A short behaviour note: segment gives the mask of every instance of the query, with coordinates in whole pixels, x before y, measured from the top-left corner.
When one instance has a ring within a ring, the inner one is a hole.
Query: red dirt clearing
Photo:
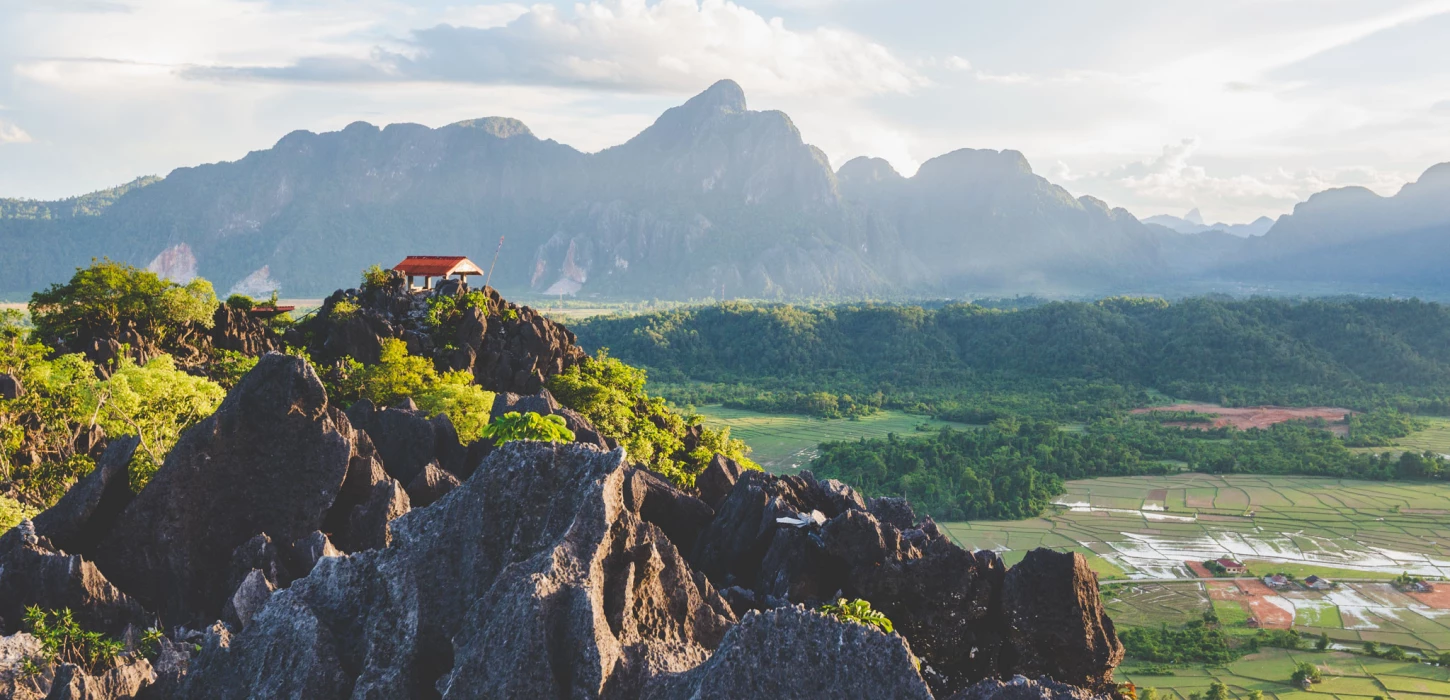
[[[1406,593],[1412,598],[1421,603],[1437,609],[1450,609],[1450,584],[1438,583],[1434,585],[1434,590],[1429,593]]]
[[[1200,578],[1214,578],[1214,574],[1204,566],[1201,562],[1195,561],[1186,561],[1185,564],[1194,575]]]
[[[1252,614],[1259,622],[1260,627],[1270,629],[1289,629],[1292,625],[1294,617],[1293,613],[1278,606],[1266,599],[1269,595],[1277,597],[1277,593],[1258,579],[1235,581],[1238,587],[1243,593],[1245,597],[1242,601],[1248,604]]]
[[[1131,413],[1142,414],[1154,412],[1193,412],[1203,414],[1216,414],[1212,427],[1232,427],[1242,430],[1253,428],[1265,428],[1284,421],[1322,418],[1332,423],[1339,423],[1352,410],[1332,407],[1293,407],[1261,406],[1230,408],[1204,403],[1181,403],[1168,406],[1135,409]],[[1185,428],[1206,429],[1210,423],[1185,423],[1171,422],[1166,424]],[[1330,430],[1337,433],[1346,433],[1347,426],[1331,425]]]

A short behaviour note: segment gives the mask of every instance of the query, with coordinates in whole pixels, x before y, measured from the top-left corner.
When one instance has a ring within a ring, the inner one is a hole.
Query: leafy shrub
[[[361,289],[365,291],[384,288],[390,280],[390,272],[375,263],[363,271],[362,276]]]
[[[873,609],[868,601],[861,599],[856,599],[849,601],[841,597],[835,604],[826,604],[820,607],[819,611],[843,621],[874,627],[887,634],[891,634],[894,630],[892,622],[882,613]]]
[[[236,351],[226,350],[218,350],[214,354],[208,373],[211,379],[223,388],[230,391],[258,362],[260,358],[248,356]]]
[[[1296,669],[1291,676],[1291,682],[1296,685],[1300,685],[1306,681],[1313,682],[1320,682],[1322,679],[1322,673],[1320,669],[1313,664],[1305,662],[1300,662],[1296,664]]]
[[[575,438],[574,433],[568,429],[564,417],[556,415],[543,415],[531,412],[525,413],[509,412],[489,423],[482,431],[482,436],[493,439],[498,445],[517,440],[530,440],[554,442],[572,442]]]
[[[0,495],[0,534],[17,525],[23,520],[33,517],[38,511],[6,496]]]
[[[98,632],[87,631],[76,622],[72,613],[68,608],[48,613],[37,606],[26,607],[23,618],[23,626],[41,643],[41,660],[47,664],[70,663],[81,666],[91,672],[96,672],[110,666],[124,650],[124,642],[106,636]]]
[[[495,394],[467,381],[463,383],[440,382],[419,392],[414,398],[418,406],[431,417],[440,414],[448,415],[455,428],[462,443],[468,444],[481,438],[489,421]]]
[[[1157,629],[1142,627],[1125,628],[1118,634],[1129,656],[1145,661],[1170,664],[1201,663],[1220,665],[1235,661],[1240,655],[1237,650],[1230,647],[1228,638],[1219,627],[1208,625],[1201,621],[1192,621],[1177,629],[1164,626]]]
[[[336,302],[331,306],[329,318],[337,322],[349,320],[357,315],[362,309],[355,303],[344,299]]]

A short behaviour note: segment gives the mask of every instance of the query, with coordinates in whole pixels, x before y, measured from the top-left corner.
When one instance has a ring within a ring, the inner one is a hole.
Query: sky
[[[885,158],[907,176],[932,157],[963,147],[1020,150],[1038,173],[1078,195],[1090,194],[1143,217],[1198,208],[1208,222],[1238,223],[1285,213],[1317,190],[1359,184],[1387,196],[1450,153],[1450,0],[591,0],[551,3],[360,0],[0,0],[0,197],[62,198],[195,164],[237,159],[297,129],[333,131],[357,120],[439,126],[471,117],[506,116],[521,119],[537,134],[591,152],[625,141],[663,112],[724,77],[741,83],[752,109],[782,109],[835,166],[861,154]]]

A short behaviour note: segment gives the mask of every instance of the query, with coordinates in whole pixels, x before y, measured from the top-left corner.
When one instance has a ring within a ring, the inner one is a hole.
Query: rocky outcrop
[[[1008,581],[1006,566],[990,551],[971,553],[953,543],[930,519],[912,525],[909,504],[877,499],[868,507],[856,492],[836,481],[817,481],[808,471],[792,477],[747,471],[718,506],[716,516],[700,533],[690,561],[724,591],[737,612],[797,603],[814,606],[840,596],[866,599],[888,616],[924,661],[923,675],[936,693],[950,693],[982,678],[1019,673],[1044,674],[1096,688],[1105,686],[1122,653],[1098,599],[1096,579],[1080,556],[1040,551]],[[1044,604],[1062,609],[1043,610]]]
[[[734,460],[717,453],[708,465],[696,479],[696,487],[702,500],[713,508],[718,506],[729,493],[745,470]]]
[[[389,548],[320,561],[310,576],[273,595],[244,631],[205,649],[194,663],[180,697],[233,698],[285,695],[315,697],[519,696],[635,697],[651,675],[688,670],[704,661],[720,641],[734,617],[706,580],[696,576],[664,533],[632,510],[626,492],[631,473],[623,454],[577,445],[514,442],[494,452],[473,477],[429,508],[414,511],[393,523],[393,541]]]
[[[751,612],[729,632],[710,660],[684,673],[663,675],[651,681],[641,697],[647,700],[734,700],[740,698],[770,698],[774,700],[813,700],[821,698],[849,698],[865,700],[930,700],[932,696],[915,667],[918,662],[903,639],[862,625],[841,621],[795,606],[762,613]]]
[[[228,583],[228,565],[236,547],[265,532],[273,540],[289,543],[322,528],[331,508],[352,506],[339,497],[354,458],[358,440],[341,412],[329,406],[321,382],[306,361],[273,353],[263,358],[226,398],[216,413],[184,433],[145,489],[126,507],[92,556],[110,580],[157,612],[168,625],[216,620],[233,589]]]
[[[151,684],[156,675],[147,659],[137,657],[128,659],[123,662],[92,674],[74,664],[59,664],[46,700],[109,700],[135,697],[141,689]]]
[[[589,421],[576,411],[563,407],[547,389],[541,389],[531,395],[522,395],[509,392],[497,392],[491,411],[491,419],[496,419],[510,412],[527,413],[537,413],[541,415],[558,415],[564,419],[566,427],[575,434],[575,442],[597,446],[606,449],[613,449],[619,445],[616,441],[603,437]]]
[[[233,307],[227,304],[220,304],[213,315],[213,324],[209,334],[211,346],[216,349],[238,352],[249,357],[258,357],[269,352],[279,352],[286,348],[281,336],[274,331],[263,321],[247,311]]]
[[[427,321],[430,299],[455,299],[469,293],[467,283],[453,279],[428,292],[409,290],[400,273],[392,273],[386,284],[376,288],[339,290],[327,298],[318,313],[299,330],[294,341],[307,341],[313,356],[330,363],[347,356],[369,365],[378,362],[383,341],[390,338],[406,341],[411,353],[430,357],[442,369],[467,371],[479,385],[491,391],[533,394],[541,390],[546,380],[583,360],[584,354],[572,332],[528,307],[507,302],[491,287],[481,289],[481,306],[467,306],[457,318],[433,326]]]
[[[58,549],[74,552],[91,552],[107,532],[109,532],[117,517],[132,500],[129,465],[139,444],[137,436],[125,436],[110,441],[91,473],[72,486],[57,503],[34,518],[36,535],[49,539]]]
[[[68,554],[55,548],[49,541],[36,535],[33,524],[26,521],[0,535],[0,634],[11,634],[19,629],[25,608],[35,605],[47,610],[70,609],[78,623],[88,629],[119,636],[129,626],[143,629],[153,618],[138,602],[111,584],[91,562],[76,554]]]
[[[1113,696],[1106,694],[1095,694],[1085,689],[1054,681],[1046,677],[1033,680],[1018,674],[1007,681],[995,679],[985,679],[974,684],[951,696],[950,700],[1108,700]]]
[[[1116,635],[1113,623],[1103,610],[1096,578],[1082,555],[1038,549],[1032,551],[1006,574],[1002,592],[1002,605],[1006,619],[1008,644],[1003,663],[1015,672],[1030,676],[1045,675],[1062,682],[1107,692],[1109,688],[1113,668],[1123,659],[1124,649]]]
[[[374,445],[388,475],[405,484],[411,483],[430,462],[456,475],[466,473],[466,449],[459,442],[457,432],[445,413],[430,419],[409,400],[398,406],[378,409],[366,398],[349,407],[347,414],[353,426],[366,432]]]

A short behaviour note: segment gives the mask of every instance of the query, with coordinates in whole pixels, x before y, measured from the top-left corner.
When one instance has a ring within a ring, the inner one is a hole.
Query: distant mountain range
[[[627,143],[591,155],[535,135],[518,120],[492,117],[432,129],[409,123],[378,128],[362,121],[332,133],[295,132],[237,161],[183,168],[107,191],[56,202],[0,201],[0,295],[18,296],[69,276],[71,269],[101,255],[149,266],[174,278],[204,275],[223,293],[232,290],[260,294],[278,286],[284,296],[319,296],[355,283],[360,270],[372,263],[390,264],[408,254],[464,254],[488,268],[501,235],[505,237],[492,282],[507,292],[635,298],[960,296],[1023,293],[1054,295],[1317,288],[1339,291],[1450,290],[1435,265],[1450,251],[1450,165],[1437,166],[1392,198],[1353,188],[1319,193],[1276,222],[1206,226],[1198,216],[1138,218],[1092,197],[1076,197],[1034,173],[1020,152],[962,149],[929,160],[909,179],[880,159],[856,158],[833,172],[823,152],[807,144],[785,113],[748,110],[742,88],[727,79],[663,115]]]
[[[1268,232],[1275,222],[1267,216],[1262,216],[1249,224],[1229,224],[1223,223],[1205,224],[1198,209],[1194,208],[1181,218],[1169,215],[1159,215],[1147,217],[1142,220],[1144,223],[1160,225],[1182,234],[1196,234],[1211,231],[1219,231],[1243,238],[1262,235]]]

